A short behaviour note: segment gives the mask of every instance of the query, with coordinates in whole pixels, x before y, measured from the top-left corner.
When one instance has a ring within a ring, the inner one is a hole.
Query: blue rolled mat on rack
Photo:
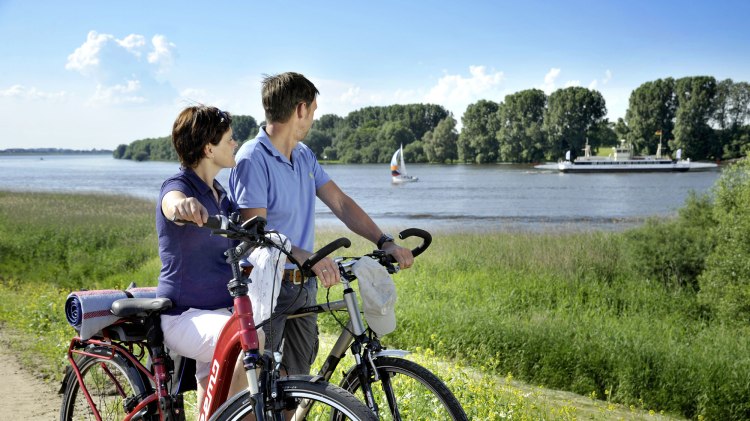
[[[85,340],[94,336],[104,328],[117,322],[120,318],[111,313],[111,305],[117,300],[127,298],[156,298],[156,287],[143,287],[141,288],[133,288],[125,291],[121,290],[102,290],[76,291],[69,294],[66,300],[65,307],[66,318],[70,325],[79,332],[81,339]]]

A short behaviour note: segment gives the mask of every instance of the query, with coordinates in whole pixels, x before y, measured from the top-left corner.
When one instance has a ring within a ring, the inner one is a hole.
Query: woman
[[[234,153],[238,145],[232,136],[231,115],[214,107],[199,105],[185,108],[178,116],[173,125],[172,142],[181,163],[180,171],[163,183],[156,211],[156,222],[162,266],[156,296],[170,298],[174,307],[160,318],[167,347],[179,354],[196,360],[196,378],[198,382],[198,406],[202,400],[211,361],[220,331],[230,316],[232,301],[226,289],[227,281],[233,277],[230,266],[226,263],[223,252],[236,243],[221,236],[211,236],[209,230],[176,222],[180,220],[191,221],[202,227],[209,215],[229,215],[235,210],[221,185],[215,178],[221,169],[235,166]],[[244,370],[236,370],[229,396],[245,387],[248,383],[234,380],[244,378]]]

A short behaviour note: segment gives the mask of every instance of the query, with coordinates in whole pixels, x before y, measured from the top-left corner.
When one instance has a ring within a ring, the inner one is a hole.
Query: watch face
[[[387,242],[392,242],[395,240],[394,239],[391,235],[387,234],[383,234],[379,240],[377,246],[378,244],[378,248],[382,248],[383,244]]]

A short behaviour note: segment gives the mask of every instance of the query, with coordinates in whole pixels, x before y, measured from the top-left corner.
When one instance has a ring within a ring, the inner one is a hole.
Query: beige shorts
[[[221,330],[230,318],[232,312],[228,309],[204,310],[191,308],[179,315],[161,315],[161,324],[165,344],[172,352],[196,360],[196,378],[200,381],[209,375],[211,363]]]

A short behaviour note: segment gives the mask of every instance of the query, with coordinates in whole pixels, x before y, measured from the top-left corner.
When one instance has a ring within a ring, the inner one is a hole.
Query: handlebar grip
[[[411,250],[414,257],[416,257],[425,251],[429,246],[431,244],[432,238],[430,233],[421,229],[417,228],[409,228],[404,230],[399,233],[399,238],[403,240],[404,239],[414,236],[421,238],[423,240],[422,244]]]
[[[229,220],[226,216],[222,215],[212,215],[207,217],[207,221],[203,225],[204,228],[217,229],[226,230],[229,225]],[[174,222],[191,225],[197,225],[195,222],[181,219],[177,219],[172,222]]]
[[[334,251],[342,247],[346,248],[350,247],[351,243],[349,239],[344,237],[341,237],[326,245],[317,251],[312,255],[302,264],[301,269],[303,272],[307,272],[308,276],[312,266],[322,259],[330,254]]]
[[[228,218],[223,215],[212,215],[214,216],[209,216],[204,226],[205,227],[213,229],[227,229],[229,222]]]

